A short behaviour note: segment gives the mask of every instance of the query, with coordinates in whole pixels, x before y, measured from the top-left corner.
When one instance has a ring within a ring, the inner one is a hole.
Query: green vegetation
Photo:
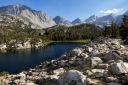
[[[123,23],[120,25],[118,25],[113,22],[112,22],[111,26],[105,26],[105,36],[115,38],[121,37],[124,41],[125,40],[128,38],[128,16],[125,15],[123,19]]]
[[[120,31],[119,27],[116,23],[112,22],[111,26],[105,26],[105,36],[108,37],[115,38],[120,36]]]
[[[82,40],[86,40],[91,39],[92,40],[100,36],[102,36],[103,32],[103,30],[99,27],[95,25],[91,24],[80,24],[82,25],[72,26],[73,27],[58,26],[51,29],[47,29],[45,34],[46,38],[47,36],[49,40],[58,41],[69,41]]]
[[[76,41],[72,40],[74,41],[48,41],[51,43],[76,43],[87,44],[91,42],[91,40],[74,40]]]
[[[124,16],[123,21],[123,23],[120,28],[120,34],[122,37],[122,39],[124,39],[128,38],[128,16]]]

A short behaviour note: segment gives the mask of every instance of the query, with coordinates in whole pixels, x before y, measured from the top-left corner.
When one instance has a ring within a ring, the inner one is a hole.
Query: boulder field
[[[8,74],[1,76],[0,77],[0,85],[128,85],[128,46],[123,44],[123,41],[120,39],[102,38],[98,38],[89,44],[85,45],[80,46],[82,47],[76,48],[75,48],[69,52],[68,52],[64,54],[59,58],[55,60],[53,60],[49,62],[48,61],[44,62],[37,66],[33,69],[31,69],[28,71],[24,71],[18,74]]]

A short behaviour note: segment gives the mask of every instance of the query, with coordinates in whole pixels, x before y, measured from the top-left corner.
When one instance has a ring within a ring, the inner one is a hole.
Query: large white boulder
[[[128,73],[128,63],[121,61],[120,62],[114,63],[110,65],[109,70],[111,73],[116,75]]]
[[[103,61],[98,57],[92,57],[91,60],[91,66],[92,68],[98,65],[99,63],[100,65]]]
[[[58,81],[59,81],[59,85],[86,85],[86,76],[84,75],[80,72],[76,70],[71,70],[65,73],[60,77]]]
[[[80,56],[80,55],[82,52],[83,51],[79,48],[74,48],[76,49],[73,49],[71,54],[73,55]]]

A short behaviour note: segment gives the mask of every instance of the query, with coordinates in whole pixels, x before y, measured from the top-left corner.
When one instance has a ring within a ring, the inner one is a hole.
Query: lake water
[[[29,68],[34,68],[35,66],[40,64],[41,62],[46,61],[52,60],[57,58],[59,57],[66,52],[67,52],[71,50],[76,47],[78,47],[82,44],[70,43],[55,43],[57,44],[52,44],[44,48],[42,48],[34,50],[35,49],[31,50],[32,49],[23,50],[12,52],[4,53],[0,53],[0,71],[6,71],[10,73],[15,74],[25,70],[25,71],[31,69]]]

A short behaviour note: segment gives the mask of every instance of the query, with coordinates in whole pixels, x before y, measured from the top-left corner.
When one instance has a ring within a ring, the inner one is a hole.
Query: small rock
[[[121,85],[123,84],[112,82],[110,83],[105,84],[107,85]]]
[[[92,71],[96,78],[103,77],[104,77],[105,70],[103,69],[92,69]]]
[[[24,85],[37,85],[34,83],[27,83]]]
[[[87,58],[90,56],[86,53],[81,53],[81,56],[86,59]]]
[[[119,82],[119,80],[115,77],[106,77],[106,82]]]
[[[87,79],[86,83],[87,81],[87,85],[104,85],[102,81],[96,79],[92,79],[88,78]]]
[[[53,70],[54,75],[59,75],[64,73],[66,71],[62,68],[58,68],[60,69]]]
[[[93,48],[88,46],[87,47],[86,45],[85,50],[90,53],[93,51]]]
[[[99,69],[108,69],[108,66],[110,65],[106,64],[100,64],[96,67]]]

